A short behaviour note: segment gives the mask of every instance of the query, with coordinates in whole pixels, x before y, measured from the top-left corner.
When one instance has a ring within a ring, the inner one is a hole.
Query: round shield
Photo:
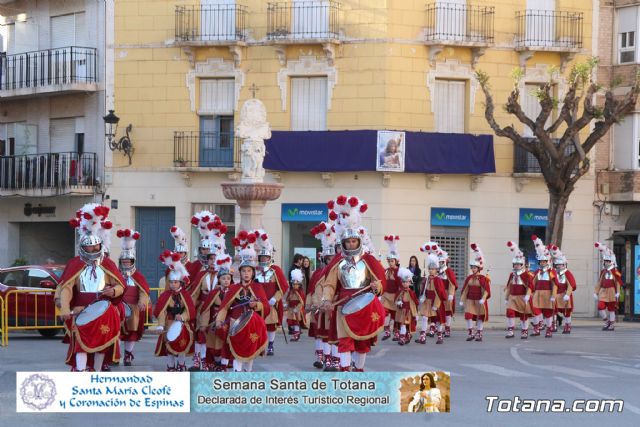
[[[104,314],[110,306],[110,302],[105,300],[98,300],[85,307],[77,316],[75,322],[78,326],[82,326],[86,325],[90,323]]]
[[[178,339],[182,331],[183,323],[182,321],[175,320],[171,325],[168,330],[166,335],[167,339],[169,342],[173,342]]]
[[[375,297],[374,293],[364,293],[366,294],[359,295],[355,297],[350,300],[343,306],[341,311],[343,315],[348,315],[359,311],[370,304]]]
[[[230,335],[233,336],[237,335],[245,326],[248,323],[252,316],[254,312],[250,310],[249,310],[245,312],[239,317],[239,318],[234,321],[230,329]]]

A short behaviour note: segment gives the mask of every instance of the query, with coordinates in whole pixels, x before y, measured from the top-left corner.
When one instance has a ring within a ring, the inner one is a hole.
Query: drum
[[[381,331],[384,325],[384,319],[386,315],[385,308],[376,296],[372,293],[366,293],[354,297],[342,306],[341,310],[343,326],[347,335],[354,339],[362,340],[375,337]]]
[[[75,326],[73,333],[78,345],[85,351],[90,352],[95,349],[102,349],[107,345],[118,339],[121,326],[120,313],[118,309],[108,301],[104,300],[98,300],[85,307],[75,318]]]
[[[170,326],[167,331],[166,336],[168,350],[174,354],[178,354],[185,353],[191,346],[193,339],[193,334],[188,327],[188,322],[184,322],[175,320]]]
[[[103,300],[98,300],[85,307],[77,316],[75,322],[78,327],[87,325],[101,316],[107,311],[111,304],[109,301]]]
[[[232,323],[228,338],[229,347],[234,357],[240,361],[248,361],[254,358],[264,351],[267,344],[267,330],[265,321],[259,314],[253,311],[248,311]]]

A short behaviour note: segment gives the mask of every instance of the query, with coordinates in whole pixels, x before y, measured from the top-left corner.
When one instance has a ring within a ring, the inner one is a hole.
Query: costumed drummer
[[[512,271],[509,276],[507,284],[505,288],[505,298],[507,325],[507,333],[505,338],[514,338],[515,318],[518,317],[520,321],[521,333],[521,339],[528,339],[528,334],[529,318],[532,314],[530,300],[533,290],[533,283],[531,275],[526,271],[525,266],[526,263],[524,255],[513,240],[506,243],[512,255]]]
[[[267,331],[264,318],[269,315],[270,307],[262,285],[254,281],[257,262],[257,256],[251,242],[256,240],[250,238],[256,234],[240,235],[235,238],[240,240],[241,247],[239,268],[240,272],[240,283],[231,285],[222,302],[216,318],[216,324],[218,328],[228,323],[230,328],[227,343],[234,358],[233,367],[235,372],[252,372],[254,359],[263,353],[267,345]]]
[[[489,317],[488,300],[491,296],[489,277],[481,273],[484,268],[484,256],[480,247],[476,244],[472,242],[471,247],[472,251],[470,264],[471,274],[466,279],[462,289],[460,305],[464,308],[465,313],[464,315],[467,323],[468,335],[465,341],[475,341],[479,342],[483,340],[483,330],[484,322],[488,321]],[[473,331],[475,325],[475,336]]]
[[[444,325],[446,320],[444,302],[447,298],[447,294],[443,280],[438,276],[439,267],[437,254],[437,246],[427,244],[427,262],[428,276],[423,280],[420,291],[420,295],[418,299],[419,304],[417,314],[420,319],[421,331],[416,343],[426,344],[427,330],[429,322],[435,323],[437,330],[437,337],[436,344],[443,344],[444,340],[443,336],[444,330]],[[424,245],[421,249],[425,249]]]
[[[552,338],[552,321],[555,314],[555,303],[558,286],[556,272],[550,267],[550,255],[549,251],[540,238],[533,234],[532,238],[535,247],[539,268],[534,274],[533,283],[534,292],[533,297],[533,305],[541,311],[546,327],[545,338]],[[537,334],[539,336],[539,328]]]
[[[417,309],[419,302],[414,290],[411,288],[413,283],[413,274],[408,268],[400,268],[398,272],[398,276],[401,282],[401,287],[397,292],[394,299],[394,303],[396,307],[395,316],[395,322],[399,327],[399,336],[398,345],[404,345],[410,343],[412,335],[416,330],[416,325]]]
[[[131,366],[134,359],[133,352],[136,342],[140,341],[144,333],[144,327],[147,316],[147,307],[149,303],[149,286],[145,278],[142,274],[136,267],[136,251],[135,246],[137,241],[140,237],[140,233],[131,229],[123,229],[117,231],[117,237],[120,238],[121,246],[121,251],[119,257],[119,269],[125,279],[125,290],[122,297],[123,306],[125,309],[125,319],[122,324],[121,339],[124,344],[124,366]]]
[[[306,326],[306,316],[304,308],[305,304],[305,299],[304,292],[302,288],[304,281],[304,276],[301,269],[294,269],[291,271],[290,284],[291,285],[284,298],[284,308],[286,311],[287,324],[292,328],[291,341],[295,342],[300,340],[301,333],[300,326]]]
[[[558,287],[556,299],[556,312],[564,316],[564,328],[561,334],[570,334],[571,330],[571,316],[573,308],[573,293],[576,289],[576,283],[575,278],[572,273],[567,267],[567,260],[559,247],[553,245],[550,250],[553,261],[554,268],[557,274],[557,285]],[[555,318],[554,320],[554,332],[555,330]]]
[[[189,259],[189,248],[186,233],[179,227],[175,225],[170,228],[170,233],[174,241],[174,252],[180,254],[182,263],[188,271],[191,267],[191,262]],[[160,278],[158,286],[160,289],[169,290],[168,277],[171,270],[167,268],[162,278]]]
[[[321,241],[323,266],[315,271],[310,280],[307,288],[306,307],[306,311],[311,314],[310,319],[309,336],[315,338],[315,359],[313,366],[319,369],[339,369],[339,359],[337,355],[337,345],[328,343],[328,335],[330,327],[330,313],[325,312],[318,309],[321,303],[324,280],[328,268],[337,253],[335,249],[336,243],[335,227],[330,223],[326,222],[323,222],[312,228],[311,233],[315,238]]]
[[[354,196],[349,197],[342,195],[328,204],[331,210],[330,218],[336,218],[336,234],[340,236],[341,248],[341,258],[330,267],[325,278],[321,308],[326,311],[335,310],[335,325],[341,371],[351,371],[352,352],[354,352],[355,371],[363,371],[367,354],[370,350],[371,345],[375,343],[378,334],[383,328],[386,311],[376,296],[384,293],[386,280],[384,269],[378,260],[371,254],[364,252],[363,238],[359,230],[361,215],[367,211],[367,205]],[[333,304],[333,297],[338,294],[338,300]]]
[[[258,255],[258,266],[255,280],[262,285],[269,304],[271,308],[268,315],[265,318],[267,328],[268,338],[267,356],[274,356],[274,344],[276,332],[279,326],[282,325],[283,315],[283,304],[282,299],[289,289],[289,285],[281,267],[273,263],[273,254],[275,250],[266,232],[262,229],[253,231],[256,237],[256,244]]]
[[[154,315],[157,319],[158,324],[156,331],[160,333],[155,350],[155,356],[167,356],[167,371],[186,371],[185,356],[189,355],[194,339],[194,334],[190,321],[196,317],[196,309],[189,292],[186,288],[189,280],[188,272],[180,260],[180,254],[166,250],[160,256],[160,260],[171,270],[169,274],[169,290],[163,292],[159,297],[154,309]]]
[[[603,331],[612,331],[615,329],[616,311],[622,286],[622,279],[620,271],[616,268],[617,266],[615,255],[611,249],[598,242],[595,245],[599,250],[602,256],[603,262],[603,268],[600,273],[597,286],[593,295],[598,304],[597,306],[599,314],[604,322]]]
[[[66,363],[72,366],[72,371],[94,370],[87,367],[88,354],[94,354],[94,367],[98,372],[102,368],[106,351],[111,352],[110,359],[119,360],[119,344],[121,313],[112,302],[123,294],[125,281],[117,267],[111,260],[103,256],[103,238],[99,235],[111,229],[112,225],[108,220],[109,208],[98,204],[89,203],[76,212],[76,218],[70,219],[70,225],[77,229],[79,237],[79,255],[67,263],[56,292],[60,309],[60,315],[70,333],[70,342]]]
[[[199,368],[204,371],[226,371],[229,361],[233,359],[228,347],[227,340],[229,326],[227,322],[221,327],[215,327],[215,320],[217,316],[219,308],[232,282],[231,268],[232,260],[228,254],[218,254],[215,259],[215,267],[217,275],[217,285],[213,291],[209,292],[198,309],[198,334],[203,334],[206,339],[206,357],[203,357]]]
[[[388,247],[387,261],[389,266],[385,271],[386,283],[385,292],[380,296],[380,300],[385,308],[386,314],[384,324],[384,333],[382,337],[383,341],[391,337],[391,324],[393,324],[393,341],[399,341],[399,325],[395,325],[396,303],[395,298],[397,293],[401,288],[401,282],[398,276],[399,262],[400,259],[398,251],[398,246],[399,236],[395,235],[384,236],[384,240]]]

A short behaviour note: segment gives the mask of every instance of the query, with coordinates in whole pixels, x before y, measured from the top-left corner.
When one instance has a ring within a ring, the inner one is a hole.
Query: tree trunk
[[[554,244],[561,248],[563,235],[565,212],[569,197],[573,190],[566,190],[563,192],[550,192],[550,196],[548,214],[548,222],[546,230],[545,243],[548,244]]]

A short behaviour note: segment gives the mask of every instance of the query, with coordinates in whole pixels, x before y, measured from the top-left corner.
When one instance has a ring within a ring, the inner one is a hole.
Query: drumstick
[[[339,300],[332,304],[333,307],[337,306],[351,299],[360,294],[361,294],[372,287],[372,284],[369,284],[369,285],[354,293],[340,300]]]

